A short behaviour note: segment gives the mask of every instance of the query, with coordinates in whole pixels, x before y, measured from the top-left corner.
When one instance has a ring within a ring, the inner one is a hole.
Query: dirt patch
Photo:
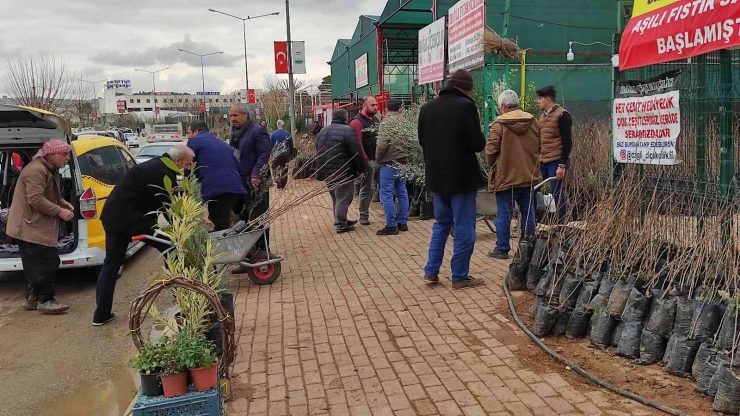
[[[717,415],[710,410],[714,399],[696,392],[694,381],[667,374],[659,364],[645,366],[639,365],[630,360],[615,355],[614,347],[604,351],[594,348],[587,338],[571,340],[564,337],[547,337],[542,340],[550,348],[598,378],[615,386],[670,407],[694,415]],[[573,371],[564,371],[564,364],[551,357],[529,339],[525,334],[518,336],[508,331],[503,331],[496,336],[507,345],[515,345],[519,359],[536,372],[558,372],[576,387],[594,389],[595,385]],[[535,300],[535,296],[528,292],[519,292],[514,299],[518,316],[531,329],[535,318],[528,312]],[[511,317],[506,299],[502,298],[501,310]]]

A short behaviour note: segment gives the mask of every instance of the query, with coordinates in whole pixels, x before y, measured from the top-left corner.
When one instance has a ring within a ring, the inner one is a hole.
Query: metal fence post
[[[698,97],[697,115],[696,154],[697,178],[697,187],[698,193],[696,203],[697,229],[697,235],[701,235],[704,227],[704,211],[706,204],[706,191],[707,179],[706,164],[707,116],[708,108],[706,102],[706,87],[704,87],[704,97]],[[707,86],[707,55],[700,55],[696,60],[697,85],[702,86]]]
[[[720,186],[723,202],[729,201],[733,194],[734,160],[733,125],[733,106],[732,97],[733,93],[732,76],[732,52],[727,50],[721,50],[719,53],[720,62],[719,67],[720,89],[719,106],[720,128]],[[722,242],[728,242],[731,236],[732,216],[722,226]]]

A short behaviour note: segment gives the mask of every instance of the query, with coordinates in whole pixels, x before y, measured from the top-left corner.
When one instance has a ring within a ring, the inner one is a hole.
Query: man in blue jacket
[[[270,136],[273,159],[271,168],[275,177],[275,181],[278,189],[282,189],[286,186],[288,178],[288,165],[293,154],[293,139],[288,131],[284,129],[285,125],[284,120],[277,120],[277,130],[273,131]]]
[[[270,137],[264,127],[254,122],[250,116],[248,106],[244,104],[238,104],[231,107],[229,115],[232,126],[232,133],[230,143],[235,150],[235,154],[239,162],[242,173],[249,189],[250,197],[242,214],[245,221],[254,220],[269,210],[269,189],[263,186],[265,181],[269,181],[269,168],[263,173],[262,168],[268,163],[271,151]],[[259,250],[268,251],[264,239],[260,239],[255,247]],[[231,271],[236,274],[246,273],[247,269],[243,266]],[[269,245],[269,227],[266,231],[267,242]]]
[[[187,145],[195,154],[196,169],[195,174],[201,186],[201,190],[204,201],[208,202],[209,219],[214,223],[214,231],[221,231],[231,227],[231,215],[245,198],[247,194],[240,171],[239,162],[234,155],[233,149],[226,143],[209,132],[207,125],[202,121],[194,121],[188,126],[187,133],[188,140]]]

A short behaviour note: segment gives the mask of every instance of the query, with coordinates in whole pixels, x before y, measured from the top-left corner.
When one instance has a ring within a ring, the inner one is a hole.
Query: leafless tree
[[[287,113],[289,93],[289,81],[286,79],[278,79],[273,76],[266,76],[264,83],[264,91],[261,97],[265,117],[270,125],[282,115]],[[294,91],[296,99],[296,109],[300,108],[299,90],[305,85],[305,80],[294,79]]]
[[[68,103],[74,91],[74,75],[68,71],[63,60],[57,60],[53,55],[49,56],[43,54],[35,57],[20,58],[6,62],[6,74],[2,81],[3,88],[18,105],[34,107],[54,112],[61,112]]]
[[[81,80],[77,80],[72,83],[72,90],[70,95],[71,101],[71,110],[80,121],[80,125],[91,125],[92,121],[92,117],[95,109],[93,106],[92,101],[97,97],[94,97],[94,87],[89,83]]]

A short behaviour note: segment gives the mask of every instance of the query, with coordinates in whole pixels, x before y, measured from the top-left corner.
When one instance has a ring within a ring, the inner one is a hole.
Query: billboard
[[[122,79],[120,80],[110,80],[106,81],[106,89],[125,88],[130,88],[131,86],[131,81],[127,79]]]
[[[221,95],[220,92],[214,91],[216,92],[211,92],[205,91],[207,92],[196,92],[196,95],[201,95],[199,96],[208,95],[214,96]]]
[[[445,73],[445,17],[442,18],[425,27],[418,32],[418,53],[419,83],[420,85],[443,80]]]
[[[292,68],[294,74],[306,74],[305,51],[305,41],[292,41],[292,62],[293,66]]]
[[[355,70],[356,88],[360,88],[365,86],[369,84],[368,73],[368,54],[366,53],[361,56],[355,60]]]
[[[482,41],[485,28],[485,0],[460,0],[448,10],[448,49],[449,69],[450,73],[460,69],[474,69],[482,67],[484,62],[484,51]]]
[[[125,100],[117,100],[116,103],[117,111],[120,113],[125,113],[127,108],[127,105]]]

